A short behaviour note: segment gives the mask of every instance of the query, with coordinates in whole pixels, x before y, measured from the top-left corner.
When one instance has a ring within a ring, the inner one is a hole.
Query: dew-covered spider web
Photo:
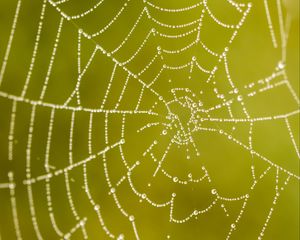
[[[299,25],[297,0],[257,0],[249,1],[217,0],[162,1],[156,0],[5,0],[0,3],[0,113],[0,239],[242,239],[299,239],[299,67]]]

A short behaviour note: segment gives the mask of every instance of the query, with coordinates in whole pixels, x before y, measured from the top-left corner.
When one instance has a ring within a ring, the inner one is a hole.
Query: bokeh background
[[[45,174],[46,149],[51,107],[42,106],[46,102],[62,106],[73,92],[77,82],[78,29],[91,34],[105,27],[121,9],[125,0],[104,0],[103,4],[84,17],[68,21],[64,20],[56,53],[44,98],[35,108],[31,148],[28,144],[30,137],[30,121],[33,105],[29,100],[38,101],[44,85],[61,17],[59,10],[70,16],[82,13],[99,2],[95,0],[84,1],[70,0],[55,7],[41,0],[22,0],[14,37],[0,89],[0,183],[4,183],[0,189],[0,239],[16,239],[15,221],[18,220],[20,231],[23,239],[38,239],[33,223],[36,222],[43,239],[64,239],[56,233],[49,215],[53,214],[58,227],[63,234],[70,232],[81,219],[87,219],[85,226],[88,239],[109,239],[87,195],[85,185],[87,181],[94,201],[99,204],[102,216],[108,229],[116,238],[123,233],[126,239],[136,239],[131,223],[119,210],[110,191],[105,174],[103,160],[101,156],[87,163],[85,171],[82,165],[68,172],[69,188],[64,174],[51,178],[48,183],[51,189],[50,196],[44,180],[31,184],[31,190],[23,183],[29,170],[32,178]],[[121,148],[130,166],[139,160],[140,164],[132,173],[131,178],[135,188],[154,202],[161,203],[168,201],[172,193],[176,193],[173,212],[174,218],[183,219],[194,211],[207,208],[215,197],[211,192],[215,188],[219,195],[228,198],[236,198],[246,194],[250,196],[241,218],[232,234],[231,239],[258,239],[274,201],[277,168],[271,167],[252,191],[253,180],[250,167],[254,165],[258,177],[271,165],[218,132],[197,131],[192,134],[200,156],[189,146],[171,147],[162,167],[173,176],[187,180],[190,173],[195,180],[203,176],[203,165],[208,171],[211,181],[204,180],[199,183],[178,184],[160,172],[152,178],[157,165],[149,154],[142,155],[155,139],[159,143],[153,150],[153,154],[160,160],[177,129],[175,126],[163,135],[164,125],[148,128],[141,132],[136,131],[150,122],[168,123],[166,107],[150,90],[146,88],[138,109],[147,111],[155,104],[153,111],[159,115],[127,114],[125,128],[122,134],[123,114],[108,114],[108,134],[105,138],[105,113],[93,113],[92,144],[93,154],[119,141],[123,134],[126,142]],[[296,95],[299,96],[299,0],[267,0],[278,46],[272,44],[264,1],[253,0],[251,9],[232,44],[227,44],[234,31],[217,25],[208,14],[204,15],[201,30],[201,42],[217,53],[221,53],[229,45],[227,57],[231,79],[244,97],[244,104],[251,118],[269,117],[287,114],[300,109],[287,84],[276,85],[287,78]],[[140,239],[225,239],[233,223],[240,213],[244,200],[221,202],[205,213],[182,224],[169,222],[170,207],[156,208],[135,194],[126,179],[116,190],[120,204],[131,215],[135,215],[135,222]],[[127,61],[140,46],[151,29],[170,35],[182,34],[197,28],[197,24],[179,28],[162,27],[145,15],[140,20],[128,41],[110,57],[98,51],[83,77],[78,91],[83,109],[99,109],[106,92],[114,66],[113,58],[120,62]],[[178,26],[199,19],[203,5],[184,12],[164,12],[140,0],[131,0],[117,19],[101,34],[91,39],[81,38],[81,61],[83,66],[87,63],[97,43],[110,53],[122,42],[146,6],[153,18],[162,23]],[[167,101],[173,100],[172,88],[190,88],[195,102],[201,101],[205,110],[223,102],[214,93],[215,87],[228,99],[237,97],[229,94],[230,88],[224,67],[221,63],[212,81],[206,84],[208,75],[196,69],[190,75],[190,67],[164,71],[151,87]],[[257,152],[295,176],[299,176],[299,160],[292,142],[285,120],[281,118],[268,121],[258,121],[253,124],[252,145]],[[299,239],[299,180],[292,175],[287,186],[283,185],[289,175],[283,171],[279,171],[278,180],[279,188],[283,187],[264,234],[263,239]],[[49,158],[50,172],[68,167],[70,159],[70,129],[73,111],[62,108],[55,111]],[[178,66],[186,64],[195,56],[202,68],[211,69],[218,64],[218,59],[205,51],[199,43],[178,54],[163,53],[139,78],[146,84],[150,84],[163,65]],[[156,54],[158,45],[161,49],[174,50],[181,49],[194,41],[197,31],[184,37],[176,39],[151,36],[134,59],[124,66],[135,75],[140,72]],[[88,147],[90,112],[78,110],[74,114],[74,125],[71,151],[74,164],[90,156]],[[0,59],[4,59],[18,0],[1,0],[0,5]],[[38,49],[27,90],[22,98],[17,100],[16,109],[12,159],[9,160],[9,135],[13,103],[23,92],[34,49],[42,5],[46,5]],[[237,24],[243,15],[226,0],[208,0],[207,5],[219,20],[228,24]],[[236,139],[248,146],[250,123],[226,123],[204,122],[201,126],[225,131]],[[105,154],[108,173],[113,186],[127,173],[118,147]],[[114,109],[128,74],[122,67],[117,67],[104,109]],[[118,109],[133,111],[137,104],[142,86],[137,80],[131,77]],[[245,87],[254,82],[256,91],[267,86],[259,80],[273,75],[281,66],[285,72],[272,80],[275,86],[252,97],[245,97],[252,91]],[[168,9],[177,9],[194,5],[199,1],[152,0],[153,5]],[[299,112],[288,118],[295,141],[299,150]],[[6,186],[9,171],[13,173],[17,216],[13,216],[10,190]],[[286,32],[287,47],[282,48],[278,4],[282,7],[283,25]],[[234,118],[246,118],[242,106],[235,100],[231,107]],[[212,118],[230,118],[227,107],[209,113]],[[189,111],[174,104],[171,109],[182,119],[189,118]],[[84,235],[79,226],[72,233],[69,239],[84,239]],[[79,107],[75,96],[67,106]],[[72,205],[76,208],[79,219],[74,216]],[[221,204],[225,204],[229,217],[225,214]],[[239,1],[246,4],[242,11],[247,10],[247,1]],[[34,205],[30,204],[31,192]],[[33,207],[36,215],[32,216]],[[202,113],[201,118],[208,117]],[[49,195],[51,204],[49,212]]]

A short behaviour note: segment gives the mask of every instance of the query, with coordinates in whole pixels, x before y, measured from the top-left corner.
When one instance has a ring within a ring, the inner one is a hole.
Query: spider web
[[[188,6],[178,6],[184,3],[131,0],[110,2],[106,0],[81,2],[73,0],[47,0],[30,3],[24,0],[19,0],[15,3],[12,25],[2,31],[9,35],[4,51],[0,75],[1,119],[1,174],[0,195],[6,209],[1,225],[0,238],[35,239],[181,239],[195,239],[195,236],[206,239],[230,239],[247,234],[259,239],[263,238],[281,195],[290,182],[298,183],[299,145],[296,124],[299,118],[299,99],[289,80],[286,69],[287,42],[291,19],[280,0],[245,3],[237,3],[231,0],[216,3],[207,0],[190,2]],[[240,33],[247,35],[247,21],[255,10],[264,12],[264,25],[263,32],[268,40],[268,47],[274,52],[263,76],[259,71],[257,79],[232,66],[239,53],[234,53]],[[258,223],[257,230],[250,233],[245,230],[244,215],[260,202],[260,189],[267,187],[270,194],[263,216],[263,221]],[[268,144],[275,135],[283,136],[277,152]],[[24,28],[23,17],[32,11],[32,18],[25,23],[33,28]],[[31,49],[22,47],[25,41],[34,42]],[[35,32],[27,39],[21,40],[27,32]],[[283,105],[277,104],[278,96],[282,96]],[[237,71],[247,80],[239,80]],[[264,185],[267,178],[271,185]],[[13,62],[17,68],[10,67]]]

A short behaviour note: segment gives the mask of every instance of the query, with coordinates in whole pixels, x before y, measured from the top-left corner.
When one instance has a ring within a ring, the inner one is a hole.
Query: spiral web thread
[[[262,238],[283,187],[279,187],[279,175],[282,171],[286,177],[283,181],[285,187],[291,179],[300,179],[298,175],[278,165],[255,150],[252,145],[252,128],[258,122],[279,120],[284,122],[296,155],[300,158],[299,148],[288,118],[299,114],[298,106],[295,110],[282,115],[252,118],[244,100],[267,92],[272,89],[286,86],[295,102],[299,107],[299,98],[289,82],[286,72],[286,47],[288,38],[289,18],[284,19],[281,0],[276,1],[277,14],[280,30],[280,40],[275,34],[268,0],[264,0],[265,11],[271,42],[274,48],[281,48],[281,57],[270,76],[251,83],[243,87],[248,91],[242,95],[231,77],[227,57],[231,46],[251,12],[252,4],[237,3],[231,0],[227,0],[240,16],[239,21],[233,25],[221,22],[209,7],[209,1],[205,0],[183,8],[167,8],[161,7],[147,0],[142,1],[143,7],[134,23],[120,43],[112,49],[105,49],[96,39],[110,29],[118,26],[120,18],[135,1],[127,0],[110,20],[105,19],[106,24],[94,33],[79,27],[77,21],[92,14],[103,6],[107,0],[94,1],[93,5],[78,15],[68,15],[63,9],[64,4],[72,4],[71,0],[52,1],[48,0],[43,1],[31,59],[24,85],[20,95],[11,94],[1,89],[1,85],[6,81],[5,74],[6,68],[10,63],[10,52],[13,47],[15,33],[18,29],[18,22],[23,0],[18,0],[0,73],[0,98],[11,101],[11,115],[6,116],[9,120],[9,131],[7,143],[8,152],[7,161],[15,161],[14,155],[15,129],[19,111],[23,111],[21,103],[27,104],[31,109],[26,148],[26,176],[22,183],[16,183],[14,170],[8,172],[7,181],[0,184],[1,195],[9,194],[16,239],[24,239],[20,225],[16,192],[20,184],[27,189],[27,196],[33,228],[38,239],[48,239],[40,229],[41,224],[36,213],[36,200],[33,195],[33,189],[38,182],[42,182],[46,191],[48,213],[53,229],[60,239],[70,239],[75,232],[81,231],[84,239],[89,239],[89,233],[85,227],[89,219],[77,211],[70,185],[72,171],[81,167],[84,181],[84,191],[99,220],[99,226],[109,238],[118,239],[127,238],[121,233],[111,232],[101,213],[101,207],[93,197],[89,189],[87,165],[93,161],[102,161],[107,184],[110,190],[108,194],[112,197],[119,210],[130,223],[136,239],[142,239],[134,215],[123,208],[118,199],[118,187],[127,180],[134,194],[144,202],[158,208],[168,208],[170,212],[169,222],[185,223],[217,206],[223,208],[226,215],[226,201],[243,201],[240,213],[230,227],[226,239],[229,239],[237,228],[251,193],[235,198],[228,198],[220,196],[216,189],[211,189],[214,199],[206,209],[196,210],[183,219],[176,219],[173,214],[176,192],[171,195],[169,201],[162,203],[156,203],[144,193],[137,191],[130,176],[141,163],[138,161],[133,164],[129,163],[123,153],[123,146],[126,142],[126,122],[128,117],[134,115],[160,115],[156,110],[157,105],[161,104],[168,110],[167,121],[149,123],[138,130],[139,133],[156,126],[163,126],[162,135],[168,135],[171,125],[177,121],[181,126],[171,138],[161,158],[156,156],[152,151],[153,147],[159,143],[155,139],[142,156],[149,155],[157,164],[153,177],[160,172],[175,183],[184,185],[204,181],[213,181],[203,165],[203,176],[195,180],[190,174],[186,180],[172,175],[163,167],[165,159],[172,145],[183,145],[187,151],[194,151],[198,157],[202,154],[192,136],[194,131],[208,131],[218,133],[268,164],[269,166],[261,175],[257,175],[253,165],[252,170],[253,183],[250,192],[271,168],[276,170],[276,181],[274,201],[258,239]],[[216,85],[215,76],[221,66],[225,66],[227,80],[231,89],[225,93],[216,87],[213,92],[220,103],[207,109],[199,103],[192,102],[183,97],[179,97],[175,94],[182,91],[194,95],[190,89],[172,88],[173,100],[167,101],[154,87],[157,82],[166,80],[159,77],[166,71],[174,72],[188,69],[188,79],[192,79],[195,69],[206,75],[206,83]],[[78,71],[76,84],[72,92],[66,100],[58,104],[45,101],[49,81],[55,81],[51,77],[52,69],[56,60],[56,53],[66,25],[70,25],[77,30],[77,67]],[[60,17],[47,71],[39,98],[31,99],[27,97],[40,48],[40,38],[43,31],[48,9],[54,9]],[[81,82],[97,55],[104,55],[113,65],[112,72],[99,108],[89,108],[82,104],[80,88]],[[52,134],[57,112],[66,111],[71,113],[69,137],[69,164],[63,168],[57,169],[51,157]],[[55,191],[51,186],[51,181],[59,176],[64,176],[66,193],[75,222],[74,226],[68,231],[63,231],[57,223],[52,204],[52,195]],[[32,173],[31,169],[34,164],[31,153],[35,131],[37,113],[40,108],[50,109],[44,160],[44,171],[37,175]],[[209,18],[221,27],[233,32],[223,51],[218,53],[209,48],[201,38],[201,32],[205,18]],[[88,156],[80,161],[73,161],[73,137],[76,124],[76,116],[82,112],[89,114],[88,135]],[[212,69],[203,68],[195,56],[191,57],[190,61],[182,65],[169,65],[165,59],[166,55],[179,55],[195,47],[200,47],[217,60]],[[170,105],[176,103],[182,104],[182,100],[195,113],[201,112],[208,115],[197,120],[193,118],[194,129],[185,129],[179,119],[170,111]],[[218,123],[242,123],[249,126],[248,142],[244,143],[221,128],[201,127],[198,121]],[[135,31],[144,18],[148,19],[148,23],[152,26],[132,55],[124,60],[118,54],[135,35]],[[113,149],[117,148],[127,171],[116,183],[111,181],[107,164],[107,154]],[[157,11],[166,14],[186,14],[196,9],[200,12],[199,18],[181,25],[172,25],[162,22],[154,17],[152,12]],[[141,88],[138,98],[133,109],[125,110],[120,108],[130,80],[137,82]],[[97,150],[93,143],[95,116],[100,114],[105,117],[103,128],[105,129],[105,148]],[[156,51],[153,56],[145,55],[148,59],[147,64],[140,66],[139,72],[131,70],[130,65],[142,52],[148,42],[156,44]],[[121,137],[117,142],[109,143],[109,118],[112,114],[122,116]],[[114,85],[117,71],[123,71],[126,75],[123,87],[114,106],[109,108],[107,102],[111,96],[111,90]],[[192,42],[180,49],[164,49],[158,45],[158,37],[169,41],[184,38],[194,36]],[[83,63],[81,57],[82,51],[82,41],[87,39],[94,44],[94,48],[87,62]],[[150,92],[158,99],[150,109],[141,109],[144,92]],[[157,62],[160,66],[159,70],[150,81],[144,79],[143,75]],[[233,103],[239,103],[245,118],[236,118],[230,109]],[[229,118],[214,118],[209,115],[217,109],[225,109],[229,114]],[[160,29],[175,29],[178,34],[170,35]]]

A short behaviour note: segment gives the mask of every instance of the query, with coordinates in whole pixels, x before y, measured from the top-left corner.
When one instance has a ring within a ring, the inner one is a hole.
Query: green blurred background
[[[33,106],[28,100],[38,101],[45,82],[61,16],[57,9],[70,16],[84,12],[97,4],[97,0],[82,1],[70,0],[55,7],[47,3],[35,62],[25,96],[17,101],[12,160],[8,160],[8,140],[13,102],[22,93],[30,65],[43,4],[42,0],[22,0],[14,38],[0,91],[0,183],[8,183],[8,172],[13,172],[14,176],[16,205],[18,217],[13,217],[10,190],[0,187],[0,239],[17,239],[14,220],[18,220],[22,239],[38,239],[33,225],[35,220],[43,239],[64,239],[56,233],[50,216],[52,211],[58,227],[63,234],[70,232],[82,219],[86,219],[85,228],[88,239],[108,239],[85,189],[87,183],[94,202],[98,204],[106,226],[116,239],[122,233],[126,239],[135,239],[132,223],[120,212],[110,191],[104,165],[106,164],[112,187],[127,173],[118,146],[105,154],[106,162],[100,156],[86,164],[86,173],[82,165],[68,172],[69,190],[64,174],[50,178],[49,184],[52,193],[47,192],[45,181],[40,181],[31,185],[34,206],[29,204],[28,185],[24,184],[26,177],[26,165],[30,160],[30,173],[32,178],[46,174],[45,163],[51,107],[45,107],[43,103],[50,103],[62,106],[74,90],[78,76],[77,61],[79,28],[88,33],[97,32],[108,24],[120,10],[126,1],[120,0],[106,0],[91,13],[82,18],[63,22],[60,38],[44,99],[37,105],[33,124],[32,143],[28,148],[31,115]],[[180,184],[165,176],[161,171],[153,177],[157,164],[149,154],[142,155],[155,140],[159,143],[153,149],[153,154],[159,161],[177,130],[176,125],[163,134],[165,126],[161,124],[141,131],[136,131],[151,122],[169,123],[166,106],[149,88],[145,88],[138,110],[147,111],[154,105],[153,110],[158,115],[140,114],[108,114],[108,134],[105,138],[105,113],[93,113],[92,144],[92,154],[96,153],[117,142],[122,138],[122,122],[125,115],[123,154],[130,167],[137,161],[141,163],[132,171],[131,178],[135,188],[153,202],[162,203],[169,201],[172,193],[176,193],[173,215],[177,219],[184,219],[194,211],[208,208],[215,196],[210,192],[215,188],[221,197],[235,198],[249,193],[250,198],[232,234],[231,239],[257,239],[265,223],[274,199],[276,179],[276,168],[272,166],[261,180],[251,189],[253,182],[250,166],[254,166],[258,177],[271,165],[219,132],[221,129],[248,147],[250,122],[200,122],[202,128],[211,128],[219,131],[196,131],[191,133],[200,156],[196,154],[194,148],[173,144],[163,163],[163,169],[171,175],[188,181],[190,173],[196,180],[204,175],[203,166],[208,170],[211,181],[204,180],[199,183]],[[251,9],[232,44],[227,44],[234,31],[220,26],[206,13],[203,18],[200,35],[201,41],[216,53],[222,53],[228,45],[227,61],[231,78],[243,99],[244,105],[251,119],[284,115],[299,109],[288,85],[279,83],[287,78],[296,95],[299,96],[299,0],[267,0],[278,47],[273,46],[263,0],[253,0]],[[135,216],[135,223],[140,239],[225,239],[231,227],[240,213],[244,201],[220,201],[208,211],[182,224],[169,222],[170,206],[158,208],[137,196],[126,178],[115,191],[121,205],[129,214]],[[278,180],[279,189],[284,186],[264,234],[263,239],[299,239],[299,180],[292,175],[287,186],[283,185],[290,173],[299,176],[299,161],[284,118],[253,122],[252,146],[255,151],[288,172],[279,171]],[[192,43],[197,35],[197,31],[178,39],[161,37],[158,33],[176,35],[191,31],[198,27],[197,23],[181,28],[170,28],[158,25],[144,14],[129,38],[120,49],[111,56],[107,56],[98,51],[82,78],[78,92],[83,109],[99,109],[106,92],[114,66],[112,58],[120,62],[127,61],[140,46],[150,30],[156,28],[155,36],[151,35],[137,56],[125,66],[133,74],[139,73],[157,53],[157,48],[172,50],[180,49]],[[151,87],[156,92],[166,101],[171,101],[174,97],[170,91],[174,88],[189,88],[194,94],[193,101],[203,103],[202,109],[208,109],[224,102],[213,93],[216,87],[226,100],[234,99],[230,109],[235,119],[246,119],[243,107],[232,93],[223,63],[218,64],[218,58],[210,54],[198,43],[187,50],[176,54],[163,53],[138,79],[149,85],[164,65],[177,66],[186,64],[195,56],[202,67],[210,70],[219,64],[213,80],[207,83],[208,75],[195,68],[190,75],[190,67],[179,70],[164,70]],[[203,5],[184,12],[167,12],[161,11],[140,0],[131,0],[117,19],[100,35],[92,39],[81,38],[81,63],[85,67],[97,43],[110,53],[122,42],[146,6],[151,16],[159,22],[171,25],[180,25],[199,19]],[[73,111],[62,108],[55,111],[49,158],[52,172],[69,166],[70,150],[70,128]],[[74,164],[90,156],[88,145],[90,113],[78,110],[74,114],[74,126],[71,151]],[[4,57],[17,4],[17,0],[1,0],[0,5],[0,60]],[[208,0],[207,4],[212,13],[221,21],[228,24],[237,24],[243,16],[229,1],[222,0],[216,1]],[[131,112],[136,108],[142,87],[142,83],[131,76],[118,110]],[[104,109],[114,109],[126,80],[128,74],[122,66],[117,66]],[[176,9],[194,5],[198,1],[152,0],[153,5],[168,9]],[[283,56],[278,9],[278,2],[282,6],[284,30],[288,32],[285,61]],[[226,106],[208,113],[200,112],[200,118],[229,119],[230,115]],[[299,150],[299,112],[288,118],[295,141]],[[280,74],[271,81],[274,87],[262,92],[258,89],[270,86],[259,80],[272,76],[282,64],[286,75]],[[180,119],[189,118],[189,112],[175,104],[171,109]],[[85,234],[78,227],[72,233],[70,239],[83,239]],[[253,90],[260,92],[252,97],[246,97],[252,90],[247,86],[254,82]],[[78,107],[75,96],[67,106]],[[246,11],[248,2],[240,1],[246,4],[241,10]],[[221,204],[225,206],[229,216],[225,214]],[[184,98],[187,93],[178,91]],[[36,215],[32,217],[33,207]],[[75,217],[72,204],[76,210]]]

